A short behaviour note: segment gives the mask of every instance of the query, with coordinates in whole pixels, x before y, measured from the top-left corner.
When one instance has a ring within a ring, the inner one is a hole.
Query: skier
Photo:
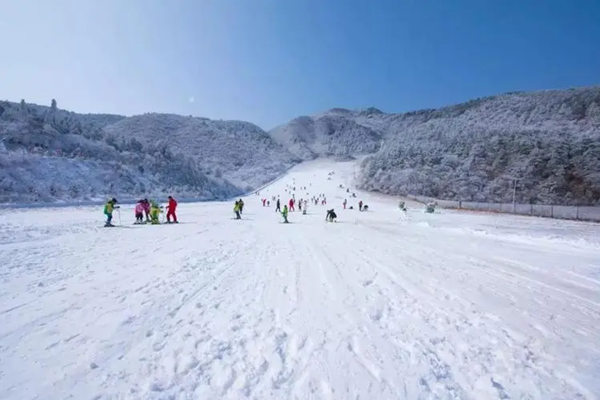
[[[343,203],[343,209],[346,210],[347,203],[347,199],[345,199]]]
[[[284,220],[284,223],[289,223],[288,218],[287,220],[288,214],[288,206],[286,205],[284,205],[283,212],[282,210],[281,214]]]
[[[240,199],[239,202],[239,210],[240,216],[243,212],[244,203],[242,199]]]
[[[430,202],[426,204],[426,207],[425,212],[428,213],[434,213],[435,211],[435,209],[436,203],[432,202]]]
[[[143,198],[142,204],[143,210],[146,218],[146,222],[150,222],[151,221],[150,216],[150,203],[148,199],[146,197],[144,200]]]
[[[281,205],[279,197],[276,202],[276,210],[274,211],[278,212],[281,212]]]
[[[157,202],[153,200],[151,201],[150,202],[150,210],[151,224],[155,225],[160,224],[159,218],[159,214],[163,212],[161,208]]]
[[[399,205],[400,210],[405,212],[406,214],[407,210],[405,204],[405,202],[400,200]]]
[[[362,211],[363,205],[362,199],[360,202],[359,200],[359,211]]]
[[[306,201],[305,199],[304,205],[303,212],[302,210],[303,215],[307,215],[308,203],[307,199]]]
[[[326,219],[326,221],[333,222],[334,222],[335,219],[337,219],[337,216],[333,209],[329,210],[327,210]]]
[[[144,200],[139,200],[135,207],[135,216],[136,220],[135,224],[142,224],[145,222],[143,221],[144,215]]]
[[[267,207],[270,207],[270,201],[267,201]]]
[[[233,210],[236,216],[235,220],[236,219],[237,220],[241,219],[240,212],[241,214],[241,208],[240,201],[236,201]]]
[[[298,205],[299,211],[302,211],[302,206],[303,202],[301,198],[300,201],[299,200]]]
[[[173,217],[173,221],[174,223],[178,223],[177,217],[175,212],[178,203],[177,202],[172,196],[168,196],[167,215],[166,214],[167,222],[167,223],[171,223],[171,222],[170,218]]]
[[[105,216],[106,214],[107,220],[105,224],[105,227],[114,227],[114,225],[112,225],[112,214],[114,210],[119,208],[119,206],[116,206],[117,200],[114,197],[105,204],[104,211]]]
[[[294,206],[294,200],[293,198],[289,200],[289,211],[295,211]]]
[[[265,198],[266,199],[262,199],[262,203],[263,207],[265,207],[267,199]]]

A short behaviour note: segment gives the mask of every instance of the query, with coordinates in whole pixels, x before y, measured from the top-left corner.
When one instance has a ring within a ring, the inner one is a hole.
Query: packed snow
[[[299,165],[277,182],[246,198],[242,221],[233,220],[233,202],[179,204],[179,225],[134,225],[133,206],[123,205],[113,221],[121,227],[103,228],[102,208],[4,209],[0,214],[0,399],[507,399],[597,399],[600,391],[600,226],[589,223],[494,214],[444,211],[426,214],[420,204],[407,202],[408,212],[399,211],[398,199],[355,191],[352,183],[359,170],[356,164],[319,160]],[[325,194],[327,206],[309,204],[307,214],[292,212],[286,225],[272,204],[264,208],[260,199],[279,195],[286,204],[293,193],[297,199]],[[334,208],[339,218],[334,224],[325,221],[326,209]],[[369,206],[367,213],[356,210],[359,199]],[[344,198],[354,210],[342,210]]]

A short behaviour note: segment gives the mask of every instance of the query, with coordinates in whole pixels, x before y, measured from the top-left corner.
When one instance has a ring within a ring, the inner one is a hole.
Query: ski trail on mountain
[[[569,222],[563,230],[554,221],[511,216],[455,213],[423,214],[417,204],[408,202],[408,217],[398,212],[396,200],[373,194],[347,192],[354,164],[318,161],[298,167],[256,196],[247,197],[242,221],[231,220],[233,203],[182,204],[178,211],[185,224],[103,229],[88,221],[101,221],[101,211],[87,208],[21,210],[0,215],[5,222],[0,243],[0,380],[0,398],[191,399],[199,398],[304,399],[415,399],[598,398],[600,377],[600,279],[598,263],[600,229],[597,225]],[[303,193],[327,194],[328,207],[309,205],[308,214],[290,212],[290,224],[283,224],[273,207],[263,207],[260,198],[280,194],[285,204],[289,198],[286,186],[308,187]],[[353,205],[363,199],[371,211],[341,210],[344,197]],[[325,210],[335,206],[338,223],[325,222]],[[130,213],[123,208],[124,222]]]

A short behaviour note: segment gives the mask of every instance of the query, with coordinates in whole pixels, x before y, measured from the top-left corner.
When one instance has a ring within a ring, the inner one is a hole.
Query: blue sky
[[[56,97],[59,107],[80,112],[105,112],[129,115],[147,112],[167,112],[215,118],[247,120],[267,129],[300,115],[313,114],[333,107],[356,108],[375,106],[389,113],[442,106],[496,93],[600,84],[600,0],[402,0],[388,1],[318,0],[22,0],[3,3],[0,12],[0,35],[3,39],[0,64],[0,99],[48,104]]]

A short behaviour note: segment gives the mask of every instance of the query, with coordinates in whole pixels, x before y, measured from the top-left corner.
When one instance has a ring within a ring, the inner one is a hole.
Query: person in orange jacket
[[[171,223],[171,217],[173,217],[173,221],[174,223],[178,223],[177,217],[175,212],[178,203],[177,202],[172,196],[168,196],[167,215],[166,214],[167,222],[167,223]]]

